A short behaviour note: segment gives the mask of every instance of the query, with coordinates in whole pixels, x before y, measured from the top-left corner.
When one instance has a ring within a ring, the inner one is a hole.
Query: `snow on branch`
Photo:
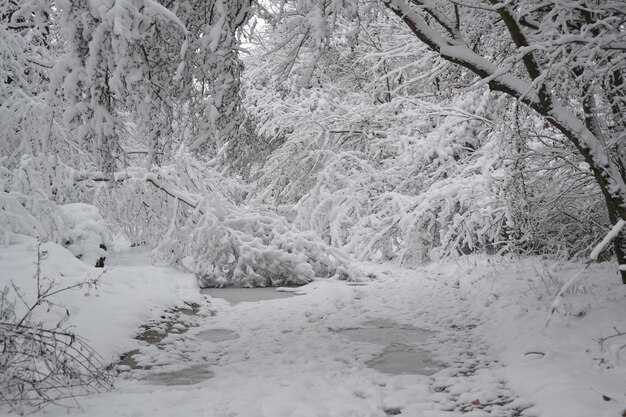
[[[404,21],[419,39],[441,55],[445,59],[465,67],[483,78],[490,78],[489,85],[493,90],[501,91],[530,103],[539,103],[538,96],[529,83],[522,79],[513,75],[509,70],[504,71],[495,64],[475,52],[467,45],[460,32],[456,30],[448,32],[453,36],[453,40],[446,39],[428,24],[418,11],[405,0],[386,0],[385,4]],[[439,16],[439,14],[430,3],[416,0],[415,3],[432,15]]]
[[[614,238],[618,236],[621,231],[626,223],[624,220],[619,220],[612,228],[607,234],[604,238],[592,251],[590,255],[590,260],[596,261],[599,255]]]

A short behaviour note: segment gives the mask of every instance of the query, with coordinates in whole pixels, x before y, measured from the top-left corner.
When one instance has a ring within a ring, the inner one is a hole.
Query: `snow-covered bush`
[[[98,264],[102,266],[111,238],[109,227],[100,214],[98,208],[85,203],[64,203],[91,199],[94,194],[94,184],[88,180],[89,176],[60,162],[56,156],[39,156],[23,155],[18,166],[12,171],[7,170],[0,183],[4,189],[0,195],[0,237],[6,241],[10,241],[10,233],[16,233],[31,236],[45,242],[49,241],[62,244],[77,257],[92,266]]]
[[[300,109],[301,117],[290,119],[268,118],[260,133],[284,131],[285,142],[269,157],[259,176],[255,200],[275,205],[294,204],[297,214],[294,222],[298,228],[315,231],[328,243],[345,249],[362,259],[395,260],[408,265],[417,265],[429,259],[478,251],[511,250],[507,236],[515,225],[502,194],[506,185],[502,146],[498,142],[503,132],[489,119],[498,103],[489,92],[476,91],[457,97],[452,107],[399,97],[376,103],[369,94],[345,90],[340,94],[342,87],[336,85],[337,91],[311,88],[298,93],[274,96],[275,104],[274,114]]]
[[[111,234],[104,221],[97,207],[82,203],[73,203],[60,206],[61,211],[65,218],[67,229],[62,239],[63,246],[78,258],[90,265],[94,266],[103,267],[107,254],[107,247],[110,247],[111,238]]]
[[[58,196],[61,200],[70,195],[69,190],[75,195],[75,189],[67,183],[71,181],[70,170],[62,164],[54,165],[55,157],[48,158],[44,156],[36,157],[25,154],[20,159],[16,167],[11,170],[5,169],[0,177],[1,199],[3,209],[0,213],[2,225],[0,232],[7,240],[10,233],[19,233],[34,237],[43,241],[49,241],[60,242],[66,227],[64,218],[53,198]]]
[[[186,178],[177,175],[178,171],[166,171],[163,176],[158,174],[145,174],[144,181],[153,188],[153,193],[161,193],[171,211],[162,213],[156,218],[169,219],[169,224],[164,227],[166,234],[156,241],[155,256],[181,268],[191,269],[197,276],[202,286],[268,286],[308,282],[316,277],[337,277],[343,279],[358,279],[360,275],[341,251],[328,245],[313,233],[301,232],[294,228],[283,218],[273,213],[245,206],[239,206],[216,188],[210,192],[205,185],[197,188],[192,192],[185,188]]]
[[[219,205],[214,201],[206,201],[207,212],[199,219],[192,249],[194,270],[202,286],[272,286],[290,284],[302,284],[310,281],[316,277],[336,277],[342,279],[357,279],[358,275],[342,252],[326,244],[313,232],[301,232],[293,228],[285,219],[270,212],[261,213],[255,210],[237,208],[232,206],[215,209]]]
[[[515,108],[503,116],[510,140],[506,141],[502,155],[505,170],[503,198],[515,221],[516,227],[511,229],[508,237],[519,253],[534,253],[566,259],[585,258],[611,227],[600,190],[594,182],[593,175],[588,165],[561,136],[556,134],[532,113]],[[610,253],[606,250],[602,257],[609,257]]]
[[[0,404],[22,416],[67,398],[107,390],[112,387],[112,374],[107,362],[82,338],[78,335],[67,321],[75,310],[66,301],[76,297],[72,292],[94,288],[99,282],[99,278],[76,277],[75,273],[91,269],[81,265],[64,248],[52,243],[44,244],[26,236],[15,234],[11,247],[5,249],[10,256],[4,256],[3,272],[0,277]]]
[[[6,192],[0,192],[0,242],[6,245],[10,243],[12,234],[21,234],[37,238],[45,235],[45,231],[39,221],[27,211],[23,205],[19,202],[17,198]]]
[[[215,193],[234,203],[242,202],[248,191],[245,186],[221,174],[209,164],[203,163],[196,159],[182,146],[173,157],[169,164],[149,170],[140,166],[129,167],[100,183],[92,200],[109,223],[117,225],[130,241],[133,246],[144,246],[152,249],[162,243],[164,234],[171,226],[172,221],[187,219],[189,206],[177,199],[175,195],[170,195],[155,184],[163,182],[178,190],[184,190],[194,202],[198,200],[200,195]]]
[[[287,54],[290,48],[282,49],[275,55],[267,54],[271,46],[260,45],[257,55],[247,59],[253,64],[245,75],[246,89],[245,102],[259,126],[259,133],[269,145],[278,144],[259,172],[253,201],[273,205],[293,204],[296,211],[295,225],[299,228],[316,232],[328,243],[345,249],[363,259],[394,259],[408,265],[416,265],[431,258],[477,251],[495,251],[507,249],[507,231],[514,223],[501,196],[504,173],[498,140],[503,131],[491,120],[499,104],[491,94],[479,89],[451,97],[440,92],[442,84],[459,80],[440,75],[443,68],[420,46],[413,42],[409,31],[391,22],[386,12],[366,7],[361,11],[369,16],[356,26],[337,18],[333,34],[328,31],[322,45],[312,43],[298,47],[297,37],[292,42],[300,55],[296,58]],[[286,82],[275,74],[283,74],[286,69],[292,77]],[[286,29],[287,37],[299,31],[292,27]],[[288,18],[280,23],[290,26]]]

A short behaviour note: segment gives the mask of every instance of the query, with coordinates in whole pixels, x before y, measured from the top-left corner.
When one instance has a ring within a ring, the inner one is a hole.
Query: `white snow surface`
[[[297,290],[300,295],[288,298],[234,304],[200,295],[193,276],[149,264],[149,256],[139,251],[116,255],[96,292],[60,294],[58,302],[67,304],[71,312],[70,323],[106,357],[139,348],[138,361],[152,369],[123,372],[113,391],[80,398],[80,409],[73,405],[68,415],[94,416],[327,417],[382,417],[400,412],[399,416],[521,416],[556,417],[621,416],[626,407],[626,354],[626,336],[613,337],[600,344],[599,339],[626,330],[626,286],[620,285],[613,264],[590,265],[575,288],[569,290],[547,326],[551,301],[561,285],[583,265],[543,261],[536,258],[522,260],[476,257],[409,270],[386,264],[366,264],[362,267],[377,277],[362,287],[335,280],[317,280]],[[363,327],[373,319],[435,332],[419,346],[445,367],[431,376],[382,374],[366,365],[385,350],[381,344],[353,341],[337,330]],[[169,334],[159,347],[132,339],[141,324],[158,318],[163,310],[181,305],[185,300],[201,304],[200,312],[188,319],[194,323],[186,332]],[[0,248],[1,285],[12,279],[26,292],[31,285],[37,244],[32,238],[23,238],[17,243]],[[44,273],[66,283],[99,273],[56,245],[42,245],[50,253],[42,265]],[[164,385],[157,382],[165,373],[188,370],[195,385]],[[209,329],[234,332],[239,336],[213,342],[196,337]],[[36,415],[61,416],[69,412],[64,408],[50,405]]]
[[[183,299],[192,301],[200,298],[198,286],[194,277],[167,268],[151,266],[149,254],[142,252],[135,253],[131,251],[119,257],[129,265],[121,266],[111,265],[104,269],[92,267],[77,259],[67,249],[52,243],[43,243],[40,250],[47,253],[41,263],[41,279],[44,286],[53,279],[58,289],[102,275],[96,288],[84,287],[61,292],[53,296],[51,301],[64,308],[52,308],[47,312],[45,307],[35,311],[34,319],[53,325],[66,316],[65,306],[70,314],[67,324],[79,335],[87,339],[89,343],[104,359],[109,361],[135,346],[133,338],[139,326],[149,320],[158,318],[164,309],[183,304]],[[38,243],[34,238],[14,234],[12,245],[0,246],[0,289],[15,282],[28,303],[36,299],[36,282],[35,278]],[[17,303],[18,313],[25,310],[23,304]],[[109,263],[115,263],[115,255]]]

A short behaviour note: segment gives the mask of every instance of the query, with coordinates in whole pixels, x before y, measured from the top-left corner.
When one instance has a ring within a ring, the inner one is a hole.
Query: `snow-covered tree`
[[[422,80],[436,96],[453,98],[455,89],[477,89],[486,86],[513,99],[505,103],[508,109],[516,101],[535,112],[529,115],[531,120],[542,120],[543,131],[522,138],[530,147],[550,149],[555,140],[561,152],[567,153],[563,160],[575,166],[576,176],[567,177],[567,169],[556,169],[563,178],[579,178],[582,183],[567,182],[576,189],[561,188],[567,194],[577,194],[584,207],[591,207],[593,203],[584,203],[584,195],[599,190],[606,204],[609,222],[614,223],[626,213],[623,132],[624,86],[623,82],[624,58],[624,10],[619,3],[581,0],[567,3],[528,1],[473,1],[467,2],[416,0],[390,0],[383,3],[414,36],[409,44],[425,46],[435,55],[403,55],[408,62],[403,66],[391,61],[398,49],[388,48],[395,37],[406,39],[403,30],[391,30],[382,49],[368,32],[368,25],[386,14],[372,2],[331,3],[322,5],[314,2],[281,3],[277,8],[275,26],[283,25],[279,39],[285,39],[274,46],[283,73],[297,74],[303,87],[315,88],[315,75],[325,71],[324,59],[331,57],[338,48],[333,42],[341,28],[354,27],[350,35],[363,39],[369,36],[369,47],[378,48],[378,62],[370,66],[388,75],[378,80],[379,89],[395,93],[402,92],[407,80]],[[513,240],[520,238],[520,225],[534,215],[520,212],[519,196],[501,197],[512,203],[513,213],[509,223],[519,218],[518,225],[508,224],[506,235]],[[626,262],[620,238],[615,240],[615,251],[620,265]],[[511,138],[503,135],[502,147],[511,149]],[[493,123],[504,123],[506,111],[501,111]],[[379,93],[378,100],[392,100],[392,94]],[[543,234],[543,242],[536,242],[538,247],[545,247],[547,235]],[[558,225],[573,224],[561,216]],[[422,68],[411,75],[406,73],[408,68]],[[550,138],[546,143],[541,143],[542,135]],[[557,189],[566,183],[553,182]],[[414,90],[407,97],[421,95]],[[391,28],[398,23],[388,23],[386,28]],[[514,189],[509,180],[508,193]],[[536,217],[535,231],[541,221]],[[584,229],[577,227],[574,236]],[[359,88],[353,84],[350,91]],[[274,186],[271,192],[282,188]],[[440,104],[436,99],[429,102]]]
[[[498,91],[517,99],[541,115],[559,134],[564,136],[584,159],[603,195],[611,222],[626,218],[626,188],[623,111],[626,88],[623,82],[626,52],[622,45],[626,35],[623,23],[626,12],[620,3],[586,0],[564,3],[553,1],[543,2],[531,1],[502,2],[495,0],[460,4],[452,1],[432,2],[428,0],[389,0],[384,3],[410,28],[418,39],[446,60],[462,66],[477,76],[494,91]],[[615,251],[619,264],[626,264],[623,235],[615,241]],[[626,285],[626,271],[622,271],[622,279]]]
[[[234,141],[238,140],[240,135],[245,135],[245,116],[241,107],[240,92],[240,74],[243,69],[239,55],[240,43],[240,30],[247,21],[251,11],[251,1],[219,0],[204,1],[194,0],[181,0],[173,2],[166,2],[187,28],[188,34],[184,66],[180,68],[186,89],[181,92],[180,98],[185,106],[184,110],[191,119],[188,143],[190,149],[200,154],[214,153],[225,145],[235,146]]]
[[[294,62],[287,83],[281,70],[290,57],[262,56],[274,48],[268,41],[260,47],[263,55],[251,58],[246,78],[246,105],[259,124],[259,133],[274,150],[259,173],[255,200],[275,205],[296,204],[296,225],[318,232],[329,243],[346,248],[362,259],[395,259],[409,265],[416,265],[429,258],[480,250],[491,251],[512,250],[506,236],[513,220],[499,196],[505,185],[501,148],[495,140],[502,132],[491,118],[497,115],[495,97],[482,91],[452,95],[441,91],[443,87],[458,80],[440,74],[443,69],[421,45],[415,45],[409,31],[393,22],[382,10],[378,16],[356,28],[344,23],[344,32],[336,29],[312,70],[306,49],[300,48],[304,60]]]
[[[130,234],[134,243],[172,249],[158,234],[165,229],[176,230],[205,222],[218,224],[211,234],[229,236],[235,248],[242,243],[228,213],[236,217],[248,187],[217,186],[228,181],[223,173],[240,175],[254,185],[252,204],[295,204],[295,227],[317,232],[327,244],[345,248],[362,258],[396,259],[411,265],[430,258],[477,251],[546,253],[569,257],[583,255],[608,225],[624,217],[624,155],[623,10],[610,3],[578,0],[566,4],[528,0],[501,3],[474,0],[461,4],[451,1],[405,0],[330,2],[299,1],[263,4],[230,0],[198,1],[115,0],[29,1],[2,4],[2,94],[0,127],[7,140],[2,143],[2,186],[52,236],[67,235],[60,223],[43,221],[43,213],[60,204],[80,202],[98,205],[104,217]],[[247,215],[274,224],[284,239],[295,230],[272,220],[259,208],[250,208]],[[202,252],[184,244],[168,256],[174,262]],[[217,215],[202,204],[207,199],[228,201],[226,214]],[[249,57],[241,59],[242,41],[253,46]],[[619,240],[614,244],[619,263],[625,261]],[[597,201],[601,194],[609,210],[603,213]],[[265,235],[264,228],[247,225],[247,229]],[[194,196],[192,206],[180,199],[188,194]],[[487,89],[506,93],[498,97]],[[182,235],[167,241],[181,242]]]
[[[172,129],[172,118],[175,92],[180,91],[180,77],[177,71],[185,53],[186,28],[173,13],[153,0],[138,1],[83,1],[59,2],[62,18],[61,23],[68,45],[68,53],[56,64],[53,91],[62,103],[67,103],[64,118],[68,130],[76,141],[93,155],[95,165],[101,171],[111,173],[119,166],[123,166],[124,155],[125,120],[129,118],[135,124],[149,155],[147,164],[156,163],[167,151]]]
[[[0,5],[0,133],[2,139],[0,143],[0,165],[9,169],[15,168],[23,155],[44,153],[53,150],[57,152],[67,152],[69,148],[62,144],[62,134],[59,130],[55,115],[43,96],[47,89],[56,48],[56,36],[52,19],[54,13],[49,2],[44,0],[27,0],[25,1],[3,1]]]

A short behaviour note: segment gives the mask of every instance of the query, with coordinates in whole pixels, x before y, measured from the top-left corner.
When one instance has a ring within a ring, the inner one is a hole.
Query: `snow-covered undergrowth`
[[[107,254],[107,247],[111,245],[112,236],[97,207],[82,203],[73,203],[60,206],[62,212],[66,220],[68,230],[66,234],[63,238],[63,245],[74,255],[89,265],[103,267]]]
[[[20,194],[1,192],[0,197],[0,240],[5,244],[11,244],[20,235],[25,235],[45,241],[50,241],[62,244],[75,256],[91,266],[103,266],[107,255],[107,247],[111,241],[111,232],[106,223],[102,218],[97,207],[82,203],[59,205],[45,199],[36,200]],[[37,218],[32,214],[40,212],[41,206],[45,208],[44,216]]]
[[[111,191],[111,197],[105,199],[113,218],[122,219],[123,228],[133,243],[153,248],[155,257],[196,275],[202,286],[271,286],[306,283],[317,277],[337,277],[354,280],[359,279],[360,273],[340,250],[329,245],[313,233],[298,231],[284,218],[266,210],[241,204],[242,187],[233,181],[227,181],[213,170],[180,158],[177,163],[151,172],[137,167],[115,176],[119,186]],[[127,204],[120,206],[115,203],[119,198]],[[137,211],[127,208],[136,207]]]
[[[177,272],[171,269],[151,265],[150,257],[140,251],[132,252],[142,261],[130,266],[115,264],[104,269],[92,267],[75,258],[73,254],[61,246],[53,243],[43,243],[40,250],[46,254],[40,265],[42,286],[52,284],[56,290],[101,276],[96,286],[90,286],[86,284],[82,287],[58,293],[51,300],[51,310],[44,307],[35,311],[34,319],[54,326],[60,319],[68,324],[108,361],[132,346],[132,338],[136,333],[139,325],[160,315],[163,309],[181,305],[183,301],[194,301],[200,298],[198,287],[193,275]],[[29,237],[14,234],[11,244],[0,247],[0,287],[15,285],[28,304],[36,300],[37,290],[36,272],[38,241]],[[25,304],[19,300],[15,309],[18,315],[25,313]]]
[[[301,232],[281,217],[269,211],[242,204],[246,191],[244,186],[183,153],[170,164],[149,170],[135,165],[111,176],[95,172],[81,172],[44,157],[24,157],[19,167],[6,173],[2,184],[5,191],[1,194],[0,235],[4,241],[10,241],[11,234],[18,233],[61,244],[90,265],[104,262],[113,230],[124,233],[132,245],[153,249],[155,258],[195,273],[203,286],[268,286],[306,283],[316,277],[338,276],[344,279],[359,279],[360,275],[342,251],[329,245],[312,232]]]
[[[0,342],[3,351],[0,357],[0,404],[18,412],[29,412],[63,398],[108,390],[110,382],[110,366],[122,353],[134,347],[132,339],[140,325],[161,315],[163,310],[191,301],[200,301],[196,280],[191,275],[149,265],[149,257],[143,257],[144,262],[138,267],[112,266],[105,270],[87,265],[62,246],[52,243],[40,243],[32,237],[12,233],[10,243],[0,246]]]
[[[260,212],[256,210],[216,204],[215,200],[205,203],[206,211],[197,222],[190,245],[193,258],[193,269],[202,286],[272,286],[307,283],[317,277],[334,277],[353,280],[359,279],[359,272],[352,267],[350,259],[339,250],[327,244],[313,232],[301,232],[293,228],[285,219],[270,212]],[[189,227],[179,229],[182,235],[178,245],[187,242]]]
[[[175,265],[187,266],[195,273],[201,285],[206,287],[241,286],[273,286],[306,283],[317,277],[339,277],[343,279],[358,280],[361,275],[351,262],[340,250],[330,246],[313,233],[301,232],[293,228],[285,219],[270,212],[265,213],[252,209],[242,209],[232,205],[226,206],[207,202],[203,211],[195,213],[180,226],[170,230],[167,238],[160,244],[154,253]]]
[[[98,261],[102,265],[105,261],[107,248],[110,244],[112,233],[110,228],[111,224],[103,219],[99,208],[86,202],[94,202],[94,183],[87,181],[89,175],[84,171],[79,171],[64,164],[55,156],[38,156],[24,155],[14,170],[3,170],[0,176],[0,238],[6,245],[12,240],[14,234],[27,235],[45,242],[54,242],[64,246],[78,258],[91,266],[95,266]]]
[[[506,205],[506,168],[499,157],[498,133],[488,118],[497,102],[490,94],[473,93],[457,104],[452,110],[402,97],[380,104],[365,105],[362,92],[341,94],[320,90],[275,99],[277,108],[266,122],[261,132],[283,129],[289,132],[284,143],[270,156],[258,179],[255,199],[272,204],[295,204],[297,212],[295,223],[304,230],[313,230],[331,244],[342,247],[361,259],[382,260],[397,259],[403,264],[415,266],[433,257],[456,255],[463,252],[507,249],[507,235],[515,224]],[[274,114],[281,111],[292,113],[294,105],[303,113],[296,123]],[[318,102],[322,103],[309,112],[307,106]],[[437,122],[437,112],[448,114]]]

